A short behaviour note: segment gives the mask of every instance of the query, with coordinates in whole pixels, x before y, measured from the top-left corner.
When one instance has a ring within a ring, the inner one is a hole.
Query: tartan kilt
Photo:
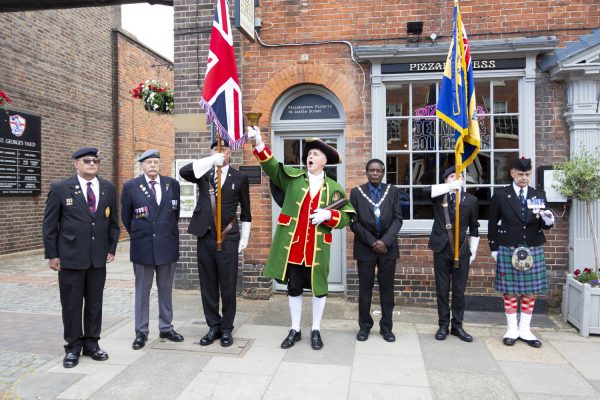
[[[497,263],[495,285],[495,289],[501,293],[512,294],[544,294],[548,292],[548,281],[543,246],[532,246],[528,247],[531,252],[533,264],[531,269],[527,271],[520,271],[512,267],[512,255],[516,247],[499,246],[497,257]]]

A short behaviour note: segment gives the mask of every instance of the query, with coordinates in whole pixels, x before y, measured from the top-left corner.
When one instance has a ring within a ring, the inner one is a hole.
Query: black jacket
[[[550,229],[553,225],[546,225],[541,217],[537,218],[531,210],[527,209],[526,220],[521,220],[520,202],[512,184],[508,186],[496,189],[491,200],[488,228],[488,238],[491,251],[497,251],[499,246],[510,246],[514,247],[519,245],[525,240],[529,246],[538,246],[544,244],[546,240],[543,231],[545,229]],[[544,191],[528,187],[527,194],[527,199],[536,198],[543,199],[546,204],[546,196]]]
[[[225,179],[221,189],[222,196],[221,215],[221,229],[224,229],[236,215],[239,202],[241,210],[240,220],[246,222],[251,222],[250,198],[249,191],[249,184],[247,176],[230,166],[226,177],[222,175],[221,179]],[[180,169],[180,176],[184,179],[198,185],[198,197],[196,206],[188,228],[188,233],[200,237],[204,236],[210,228],[215,229],[209,190],[214,179],[215,169],[214,167],[200,178],[196,178],[193,169],[193,162]],[[239,226],[237,218],[234,225],[223,240],[239,240]]]
[[[180,190],[179,183],[172,177],[160,176],[161,200],[160,206],[157,204],[147,184],[145,176],[142,175],[129,181],[124,184],[121,199],[121,219],[130,236],[130,259],[133,263],[145,265],[162,265],[174,262],[179,259],[179,236],[178,225],[180,205]]]
[[[463,191],[461,194],[461,198],[459,210],[459,246],[461,246],[460,257],[470,256],[470,250],[468,245],[464,245],[467,229],[469,229],[469,236],[474,237],[479,236],[478,207],[477,198],[471,194]],[[446,219],[443,205],[444,195],[440,195],[432,199],[434,211],[434,220],[428,246],[432,250],[437,253],[442,252],[449,240],[448,232],[446,228]],[[455,234],[455,220],[450,216],[453,235]]]
[[[72,269],[102,268],[106,266],[106,258],[108,254],[115,254],[120,231],[118,223],[117,211],[116,190],[115,186],[107,180],[99,178],[99,197],[95,215],[89,211],[85,194],[80,186],[76,174],[68,179],[52,184],[49,192],[44,214],[43,225],[43,236],[46,259],[60,258],[61,268]]]
[[[372,244],[377,240],[376,235],[376,221],[374,213],[374,206],[367,200],[364,197],[357,188],[352,188],[350,195],[350,202],[356,212],[356,215],[351,222],[350,227],[354,234],[354,238],[353,255],[356,260],[367,261],[373,260],[377,258],[377,254],[372,249]],[[389,192],[380,206],[381,240],[387,245],[388,249],[386,254],[386,258],[391,259],[395,259],[399,258],[399,251],[397,235],[403,224],[401,213],[400,192],[396,187],[392,185]],[[361,186],[362,191],[370,198],[370,190],[367,182]],[[386,191],[388,184],[381,184],[381,197]]]

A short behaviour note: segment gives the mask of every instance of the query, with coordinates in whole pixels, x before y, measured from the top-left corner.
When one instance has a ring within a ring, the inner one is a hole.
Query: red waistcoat
[[[298,223],[294,233],[292,245],[290,251],[288,262],[299,265],[303,264],[307,267],[311,267],[313,263],[313,259],[315,244],[315,238],[316,226],[312,224],[309,218],[310,214],[318,207],[320,196],[320,191],[311,199],[308,191],[303,201],[298,218]]]

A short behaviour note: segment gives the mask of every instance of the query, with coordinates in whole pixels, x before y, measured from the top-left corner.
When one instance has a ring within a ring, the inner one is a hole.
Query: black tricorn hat
[[[309,150],[317,149],[323,152],[327,159],[327,164],[331,165],[334,164],[338,164],[342,162],[341,157],[336,149],[328,144],[324,142],[319,138],[313,137],[315,138],[306,138],[305,143],[302,160],[305,165],[307,160]]]
[[[513,169],[524,172],[530,171],[532,170],[532,166],[531,159],[528,159],[524,157],[520,157],[522,158],[517,158],[513,160],[512,167]]]

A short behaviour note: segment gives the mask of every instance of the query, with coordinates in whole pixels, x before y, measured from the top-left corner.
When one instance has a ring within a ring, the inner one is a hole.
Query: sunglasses
[[[100,159],[96,158],[85,158],[81,160],[86,164],[90,164],[95,163],[93,164],[98,164],[100,163]]]

